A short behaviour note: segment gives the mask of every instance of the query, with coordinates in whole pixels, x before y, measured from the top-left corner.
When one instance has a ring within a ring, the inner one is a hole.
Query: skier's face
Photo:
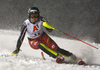
[[[33,23],[37,21],[38,19],[38,14],[31,14],[30,19],[31,22]]]

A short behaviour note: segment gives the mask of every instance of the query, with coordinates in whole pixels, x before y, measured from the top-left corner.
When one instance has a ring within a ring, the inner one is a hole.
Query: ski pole
[[[77,38],[65,33],[57,29],[56,29],[53,27],[47,22],[43,22],[43,26],[48,28],[51,29],[55,30],[59,32],[68,36],[75,39],[88,45],[96,49],[98,49],[98,48],[92,45],[81,40]]]

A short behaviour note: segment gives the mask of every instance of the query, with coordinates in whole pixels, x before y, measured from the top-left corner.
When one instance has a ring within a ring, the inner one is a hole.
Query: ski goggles
[[[30,18],[38,18],[38,14],[32,14],[31,13]]]

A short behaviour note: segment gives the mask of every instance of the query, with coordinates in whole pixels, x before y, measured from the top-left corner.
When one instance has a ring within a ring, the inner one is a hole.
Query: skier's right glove
[[[20,50],[21,49],[17,48],[13,51],[12,56],[17,56]]]

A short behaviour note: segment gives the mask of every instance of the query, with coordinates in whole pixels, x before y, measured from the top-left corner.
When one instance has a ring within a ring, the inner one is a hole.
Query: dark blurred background
[[[20,30],[20,26],[24,23],[22,22],[28,18],[28,14],[27,11],[29,8],[30,7],[34,6],[39,8],[41,16],[45,17],[51,24],[54,27],[60,30],[73,36],[83,40],[88,40],[92,42],[100,43],[100,0],[0,0],[0,29],[19,30]],[[67,38],[73,39],[56,31],[53,32],[48,34],[50,34],[56,36]]]

